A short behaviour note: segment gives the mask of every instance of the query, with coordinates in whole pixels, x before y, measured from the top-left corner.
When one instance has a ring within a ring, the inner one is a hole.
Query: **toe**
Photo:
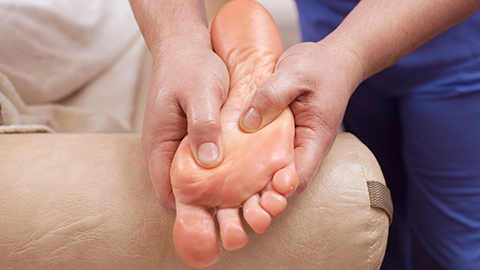
[[[245,232],[242,225],[240,217],[238,208],[226,208],[222,209],[218,209],[217,214],[217,219],[219,224],[220,230],[220,236],[222,241],[223,247],[227,250],[237,250],[245,246],[248,241],[248,237]]]
[[[293,163],[288,166],[276,172],[272,180],[273,188],[279,193],[286,196],[293,193],[296,189],[298,186],[299,181],[298,178],[295,168],[294,164]]]
[[[250,197],[250,198],[246,200],[242,206],[243,210],[243,215],[245,220],[254,231],[258,234],[263,234],[269,228],[271,221],[271,215],[263,209],[260,205],[260,195],[256,194]]]
[[[261,207],[267,211],[270,215],[274,217],[278,216],[283,212],[286,207],[287,203],[286,197],[273,190],[269,190],[264,192],[263,192],[260,198],[260,203]]]
[[[214,264],[219,259],[219,248],[214,219],[210,212],[204,207],[183,205],[177,201],[176,205],[177,213],[173,232],[175,249],[182,260],[191,267],[200,268],[205,268]]]

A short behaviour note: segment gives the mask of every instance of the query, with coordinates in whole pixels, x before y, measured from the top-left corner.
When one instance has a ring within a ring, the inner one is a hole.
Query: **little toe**
[[[263,234],[269,227],[271,223],[271,215],[260,206],[260,196],[257,194],[253,195],[244,202],[242,206],[243,210],[243,215],[245,220],[254,231],[258,234]]]
[[[220,230],[220,236],[222,241],[223,247],[227,250],[237,250],[245,246],[248,241],[248,237],[243,228],[240,217],[238,208],[224,208],[222,209],[218,209],[217,214],[217,219],[219,224]]]
[[[264,192],[263,192],[260,198],[260,204],[263,209],[268,212],[271,216],[276,217],[280,215],[284,210],[286,208],[287,202],[286,197],[273,190],[268,190]]]
[[[295,191],[298,186],[299,182],[295,167],[293,163],[286,167],[276,172],[272,180],[273,188],[279,193],[283,195],[287,196],[291,194]]]
[[[208,209],[198,206],[185,205],[178,202],[178,199],[176,205],[177,213],[173,233],[175,249],[176,249],[179,256],[185,263],[192,267],[199,268],[205,268],[214,264],[219,259],[219,247],[214,218],[208,210]]]

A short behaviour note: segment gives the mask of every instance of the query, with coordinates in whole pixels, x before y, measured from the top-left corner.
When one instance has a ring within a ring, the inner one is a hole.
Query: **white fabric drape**
[[[146,49],[127,0],[0,0],[0,133],[21,132],[131,132],[134,107],[139,76]]]

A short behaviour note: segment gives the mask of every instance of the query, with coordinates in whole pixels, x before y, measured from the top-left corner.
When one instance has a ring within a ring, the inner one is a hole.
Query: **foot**
[[[294,120],[290,110],[285,110],[276,120],[256,133],[246,133],[239,128],[238,123],[244,108],[259,85],[273,72],[276,61],[282,52],[280,40],[274,23],[267,11],[254,1],[234,1],[221,9],[212,25],[212,41],[215,51],[225,62],[230,72],[231,78],[229,96],[221,111],[222,128],[224,139],[224,160],[217,168],[206,169],[198,165],[190,149],[189,137],[187,135],[180,143],[172,164],[171,174],[172,186],[176,201],[177,216],[174,227],[174,243],[180,257],[189,265],[195,267],[208,267],[218,259],[219,250],[213,211],[215,208],[223,247],[228,250],[238,250],[247,243],[248,238],[243,228],[240,215],[241,208],[245,220],[256,233],[264,233],[268,228],[272,218],[281,214],[287,205],[285,195],[294,191],[298,184],[294,161]],[[240,28],[238,22],[249,22],[250,27]],[[256,25],[261,25],[259,34]],[[247,9],[240,13],[239,9]]]

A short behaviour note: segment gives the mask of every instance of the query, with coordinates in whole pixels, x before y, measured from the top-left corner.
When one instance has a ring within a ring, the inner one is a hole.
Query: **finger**
[[[312,115],[312,117],[297,117],[296,120],[297,121],[296,125],[294,145],[295,148],[294,153],[295,164],[299,182],[299,184],[295,192],[295,194],[301,193],[306,187],[308,182],[315,174],[321,162],[328,153],[335,138],[338,130],[334,128],[329,128],[316,116],[317,120],[311,120],[316,118]],[[295,113],[296,104],[293,104],[292,109]]]
[[[222,242],[224,248],[231,251],[240,249],[246,245],[248,241],[248,237],[246,233],[243,228],[239,213],[239,208],[224,208],[222,209],[218,209],[217,214],[217,218],[219,225],[220,231],[220,235]]]
[[[195,97],[195,102],[186,102],[184,107],[182,106],[187,115],[188,127],[188,133],[190,137],[191,150],[198,164],[205,168],[212,168],[220,164],[223,159],[223,144],[222,131],[220,117],[221,99],[217,99],[213,96],[205,95],[205,97]]]
[[[171,184],[170,179],[170,169],[172,160],[179,143],[177,140],[177,142],[173,141],[174,142],[167,142],[161,143],[157,146],[151,152],[147,157],[148,168],[152,184],[156,193],[158,201],[162,207],[171,209],[175,209],[175,198],[173,193]]]
[[[158,111],[156,107],[148,109],[145,118],[142,134],[142,145],[146,160],[148,164],[149,174],[159,202],[163,207],[175,209],[175,201],[170,180],[170,169],[173,158],[181,140],[186,134],[186,122],[179,107],[177,106],[168,106],[168,103],[159,102]]]
[[[270,123],[301,94],[303,90],[299,88],[295,80],[295,72],[284,65],[277,70],[262,84],[258,88],[255,92],[244,112],[239,123],[240,127],[246,132],[254,132],[262,128]]]

